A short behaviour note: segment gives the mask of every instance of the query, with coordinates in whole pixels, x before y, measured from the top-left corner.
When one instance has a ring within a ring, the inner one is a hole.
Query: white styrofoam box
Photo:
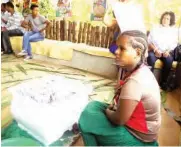
[[[39,79],[34,80],[18,85],[10,89],[13,95],[13,99],[11,105],[11,111],[14,118],[18,123],[20,127],[28,132],[28,133],[41,142],[46,145],[48,145],[52,143],[61,137],[65,131],[71,128],[74,123],[78,121],[79,118],[82,111],[88,102],[88,96],[92,90],[92,86],[85,85],[80,81],[69,79],[59,76],[46,76],[46,77]]]

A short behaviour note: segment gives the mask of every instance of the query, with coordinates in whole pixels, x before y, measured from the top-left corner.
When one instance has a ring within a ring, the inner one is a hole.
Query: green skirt
[[[112,124],[107,118],[105,114],[105,110],[108,106],[108,104],[102,103],[97,101],[93,101],[88,104],[82,113],[80,118],[79,121],[79,127],[80,131],[81,131],[85,146],[158,146],[158,144],[155,140],[155,142],[144,142],[140,140],[135,137],[129,132],[125,126],[117,126]]]

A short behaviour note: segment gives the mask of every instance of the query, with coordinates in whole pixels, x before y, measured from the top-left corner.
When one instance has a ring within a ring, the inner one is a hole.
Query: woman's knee
[[[152,52],[150,52],[148,53],[147,62],[148,64],[153,67],[157,59],[155,56],[156,55]]]
[[[28,36],[32,36],[30,35],[33,33],[28,31],[24,33],[23,37],[28,38],[30,37]]]
[[[166,58],[165,58],[162,60],[164,64],[165,67],[171,68],[172,66],[173,61],[173,57],[168,57]]]

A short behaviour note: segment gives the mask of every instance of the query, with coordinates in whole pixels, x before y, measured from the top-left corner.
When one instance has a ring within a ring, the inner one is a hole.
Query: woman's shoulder
[[[141,84],[144,84],[149,83],[154,81],[154,83],[157,83],[155,78],[153,74],[147,65],[143,65],[141,68],[136,71],[130,76],[130,81],[131,79],[136,81]]]

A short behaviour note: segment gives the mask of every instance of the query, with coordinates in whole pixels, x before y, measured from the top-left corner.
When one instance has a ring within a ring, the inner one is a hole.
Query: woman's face
[[[118,47],[118,48],[115,53],[116,57],[116,63],[122,67],[129,67],[133,65],[138,61],[137,59],[139,58],[137,50],[133,48],[130,41],[131,41],[131,37],[129,36],[123,35],[125,36],[120,36],[117,41],[116,43]]]
[[[166,27],[170,26],[170,19],[171,19],[170,15],[166,14],[165,16],[164,14],[162,21],[162,25]]]

